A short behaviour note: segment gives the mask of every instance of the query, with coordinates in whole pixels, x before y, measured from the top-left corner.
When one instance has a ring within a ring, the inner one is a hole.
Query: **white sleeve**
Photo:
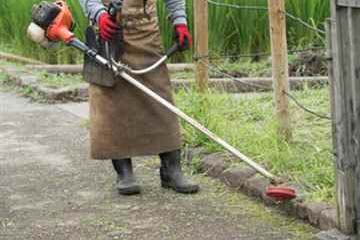
[[[97,22],[100,16],[103,12],[106,12],[106,9],[101,0],[79,0],[83,10],[88,18],[92,21]]]
[[[187,24],[186,13],[186,7],[185,0],[165,0],[165,3],[171,20],[174,25],[181,24]]]

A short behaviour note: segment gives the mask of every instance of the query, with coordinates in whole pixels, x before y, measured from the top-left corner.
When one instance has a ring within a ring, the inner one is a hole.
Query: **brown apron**
[[[181,148],[181,135],[177,117],[162,106],[124,80],[119,78],[115,87],[109,88],[91,85],[89,90],[90,98],[90,128],[91,158],[96,159],[120,159],[137,156],[153,155]],[[156,0],[148,0],[147,7],[147,14],[144,13],[144,0],[127,0],[123,2],[122,19],[122,24],[124,28],[124,52],[122,61],[135,69],[140,69],[150,65],[159,59],[162,55],[161,39],[156,10]],[[167,66],[164,64],[148,74],[133,77],[169,101],[173,103],[172,91]]]

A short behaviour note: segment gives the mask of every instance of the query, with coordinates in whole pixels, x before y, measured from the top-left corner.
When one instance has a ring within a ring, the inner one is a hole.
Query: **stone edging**
[[[25,87],[31,87],[33,91],[34,91],[44,98],[48,102],[86,101],[88,98],[88,90],[89,84],[86,83],[71,87],[65,87],[56,89],[48,87],[45,87],[37,83],[37,78],[28,68],[20,70],[14,66],[10,65],[0,66],[0,69],[8,76],[10,80],[18,86]],[[237,93],[258,92],[271,90],[272,84],[272,78],[243,78],[238,81],[233,81],[225,79],[210,79],[209,83],[209,87],[216,90],[231,93]],[[298,77],[294,78],[290,78],[290,83],[291,89],[301,90],[306,86],[313,87],[326,85],[328,81],[327,77]],[[178,80],[172,80],[172,85],[175,91],[182,89],[190,89],[194,83],[193,81],[176,79]],[[258,86],[265,86],[265,90]]]
[[[273,200],[266,196],[265,192],[267,187],[270,183],[268,179],[258,175],[255,170],[248,167],[237,167],[228,169],[226,165],[230,157],[229,155],[222,153],[207,154],[202,148],[188,150],[186,154],[186,159],[191,162],[194,157],[200,157],[200,170],[210,177],[218,179],[231,188],[239,191],[251,197],[261,200],[265,205],[277,207],[285,212],[302,220],[306,221],[322,230],[332,230],[337,228],[337,212],[335,207],[323,202],[305,202],[302,196],[302,191],[300,187],[292,185],[297,191],[298,195],[297,199],[283,203],[280,203]]]
[[[57,102],[76,101],[76,102],[80,101],[84,101],[88,99],[88,84],[84,83],[75,87],[66,87],[55,89],[43,86],[38,83],[37,78],[34,74],[27,70],[20,70],[14,66],[0,66],[0,68],[7,76],[11,82],[17,86],[26,88],[27,87],[31,88],[31,90],[35,92],[43,98],[50,103]]]

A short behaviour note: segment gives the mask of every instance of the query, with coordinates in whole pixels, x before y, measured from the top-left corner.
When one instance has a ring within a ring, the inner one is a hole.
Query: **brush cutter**
[[[178,44],[173,45],[162,58],[152,65],[145,69],[135,70],[128,66],[112,59],[107,59],[99,55],[95,50],[91,49],[77,38],[71,31],[73,24],[72,14],[64,1],[58,1],[54,3],[43,2],[33,8],[33,22],[29,27],[28,32],[28,36],[36,42],[46,46],[50,42],[62,42],[79,50],[101,65],[112,70],[115,75],[128,82],[154,100],[198,130],[223,147],[239,159],[243,161],[262,175],[270,180],[273,185],[268,187],[267,194],[270,197],[280,201],[292,199],[296,197],[296,193],[294,189],[278,185],[283,183],[283,181],[269,172],[263,167],[252,160],[243,154],[238,150],[210,131],[198,122],[184,113],[169,102],[161,97],[150,89],[128,74],[137,75],[145,74],[152,71],[162,64],[174,53],[180,50]]]

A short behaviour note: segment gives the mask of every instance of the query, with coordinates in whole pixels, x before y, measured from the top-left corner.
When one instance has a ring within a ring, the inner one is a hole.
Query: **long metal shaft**
[[[273,182],[271,183],[278,184],[283,182],[278,178],[265,169],[265,168],[258,164],[222,139],[213,133],[198,122],[189,116],[169,102],[150,89],[122,70],[119,64],[110,64],[109,60],[108,60],[97,54],[93,56],[97,62],[105,66],[110,67],[115,74],[121,77],[134,86],[139,89],[153,99],[185,121],[217,143],[222,146],[231,153],[247,164],[259,173]],[[86,53],[90,49],[80,41],[77,40],[71,43],[71,45],[77,48]],[[148,71],[138,70],[144,73],[148,72],[154,69],[151,65],[150,67],[146,69]],[[170,52],[174,52],[178,48],[174,45],[171,50],[167,56],[171,56]],[[165,59],[167,59],[164,57],[154,65],[157,65]]]
[[[217,143],[222,146],[231,153],[247,164],[265,177],[270,179],[275,183],[280,182],[277,178],[260,165],[255,162],[245,155],[212,132],[206,128],[198,122],[189,116],[153,91],[145,86],[128,74],[123,71],[118,74],[131,84],[142,91],[156,101],[162,105],[192,126],[209,137],[211,139]]]

